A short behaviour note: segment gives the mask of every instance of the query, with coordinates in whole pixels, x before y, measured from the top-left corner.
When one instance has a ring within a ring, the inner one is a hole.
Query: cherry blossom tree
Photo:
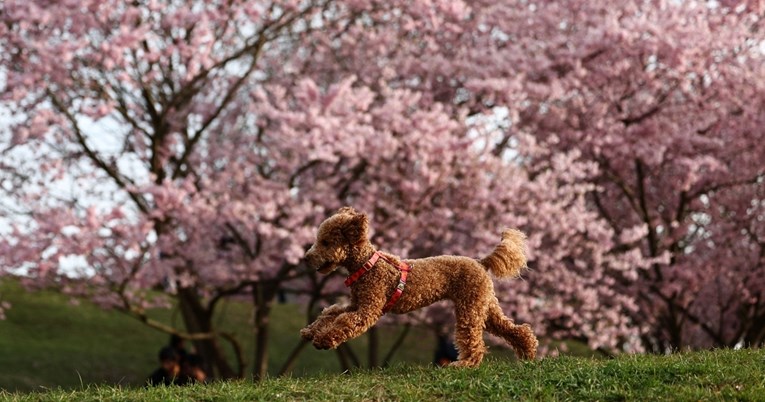
[[[762,92],[763,56],[760,10],[746,9],[743,4],[717,8],[695,3],[635,9],[632,15],[622,17],[621,26],[602,24],[601,36],[616,39],[589,49],[590,59],[580,61],[584,77],[573,71],[560,78],[561,93],[553,99],[549,113],[531,109],[528,129],[546,136],[557,132],[560,147],[577,146],[587,158],[597,163],[601,172],[595,183],[603,189],[590,197],[596,211],[612,225],[621,245],[637,244],[650,265],[639,271],[637,278],[625,287],[639,304],[634,319],[647,327],[642,337],[645,348],[661,351],[670,348],[747,345],[761,345],[765,339],[761,324],[765,310],[765,284],[762,276],[765,251],[762,202],[764,145],[758,132],[764,117]],[[552,53],[553,64],[566,65],[559,54]],[[592,15],[593,10],[584,10],[578,16]],[[630,228],[639,228],[640,234],[628,232]],[[606,65],[619,66],[611,70],[603,70]]]
[[[299,283],[307,273],[298,264],[304,248],[312,242],[312,230],[323,217],[341,205],[352,204],[373,214],[378,241],[401,254],[469,250],[499,233],[500,222],[483,207],[503,166],[476,146],[482,135],[470,134],[465,114],[431,101],[425,93],[381,80],[370,85],[348,70],[334,75],[294,68],[314,43],[342,33],[345,25],[366,20],[355,4],[305,3],[298,4],[203,1],[161,3],[9,1],[2,4],[3,76],[2,99],[12,116],[3,155],[4,221],[9,227],[1,245],[3,273],[20,272],[29,287],[55,286],[73,296],[88,297],[104,306],[118,309],[156,328],[193,339],[204,357],[223,378],[242,374],[244,365],[238,341],[213,326],[217,304],[226,297],[249,292],[255,305],[256,349],[254,374],[259,378],[266,371],[269,307],[279,291],[318,294]],[[151,319],[146,312],[151,307],[170,305],[175,300],[183,316],[185,331]],[[236,369],[224,357],[218,337],[231,341],[239,359]],[[295,63],[286,63],[285,53],[296,55]]]
[[[762,96],[763,54],[762,9],[758,2],[637,2],[601,3],[567,1],[559,2],[517,2],[489,5],[474,15],[474,46],[462,48],[464,60],[493,60],[497,63],[470,63],[465,76],[497,83],[505,77],[513,77],[513,86],[500,84],[479,100],[507,107],[511,123],[506,139],[525,132],[553,154],[577,150],[580,160],[596,165],[595,174],[583,180],[595,187],[588,192],[582,218],[606,220],[611,231],[588,234],[610,248],[604,257],[617,258],[617,264],[600,272],[614,261],[577,258],[569,262],[558,257],[556,262],[569,268],[554,270],[559,275],[584,262],[593,271],[579,297],[593,291],[602,304],[604,293],[618,295],[622,313],[618,319],[607,309],[590,318],[580,316],[577,303],[563,304],[560,320],[548,315],[547,330],[562,326],[594,347],[602,346],[615,326],[639,327],[640,342],[632,342],[634,350],[664,351],[679,348],[763,344],[764,285],[763,280],[763,185]],[[525,161],[531,171],[551,165],[549,155]],[[501,90],[519,87],[520,101],[504,102]],[[551,279],[538,274],[528,282]],[[596,323],[591,333],[586,323]]]
[[[350,71],[371,88],[379,88],[380,76],[393,85],[419,94],[418,107],[437,105],[453,116],[467,116],[475,144],[482,144],[481,156],[495,166],[482,169],[491,174],[493,182],[463,198],[475,201],[469,213],[484,215],[485,225],[476,233],[477,224],[470,228],[472,238],[483,232],[481,241],[469,243],[459,242],[454,249],[445,244],[443,231],[429,244],[419,244],[411,250],[414,257],[441,252],[479,253],[492,242],[492,225],[522,225],[531,235],[532,249],[545,249],[532,264],[539,275],[524,283],[500,284],[506,305],[519,313],[519,319],[535,323],[541,334],[558,339],[576,337],[603,349],[640,348],[635,344],[641,329],[629,318],[635,304],[630,296],[619,293],[611,287],[610,271],[634,271],[643,260],[634,254],[608,255],[614,234],[605,221],[590,210],[584,196],[596,190],[590,181],[596,174],[596,165],[580,160],[581,152],[556,154],[543,149],[548,145],[510,129],[517,119],[516,105],[527,101],[522,74],[512,74],[513,62],[530,57],[528,53],[515,48],[504,50],[507,40],[501,30],[505,26],[492,27],[495,17],[520,11],[524,6],[488,3],[467,5],[459,2],[435,2],[426,7],[419,3],[355,2],[352,8],[360,17],[351,22],[342,21],[328,22],[336,32],[329,41],[308,41],[307,50],[284,52],[284,59],[296,77],[309,74],[334,80]],[[419,321],[443,325],[447,309],[427,309]],[[561,228],[551,223],[571,221],[573,226]],[[501,116],[502,109],[511,110],[513,116]],[[561,272],[571,276],[566,281],[559,281]],[[509,157],[505,150],[509,148],[516,157]],[[549,325],[551,315],[557,324]]]
[[[309,42],[306,51],[285,55],[296,75],[308,73],[333,80],[350,71],[374,89],[382,76],[390,84],[423,94],[418,105],[441,104],[450,114],[475,116],[502,111],[499,126],[489,127],[498,156],[518,155],[514,161],[526,171],[521,189],[494,188],[494,193],[534,194],[509,210],[527,218],[533,249],[544,250],[533,262],[538,273],[522,284],[503,285],[518,289],[516,301],[508,301],[547,336],[581,339],[594,348],[630,351],[763,344],[763,323],[762,240],[763,143],[756,131],[763,117],[760,81],[763,71],[762,5],[757,2],[622,2],[597,5],[579,1],[547,2],[433,2],[428,4],[356,2],[351,7],[362,19],[330,23],[338,32],[325,41]],[[553,222],[572,222],[563,228]]]
[[[217,2],[133,2],[5,2],[3,8],[5,84],[4,97],[20,121],[12,126],[11,145],[17,150],[13,173],[6,186],[29,219],[14,228],[7,264],[27,268],[27,277],[36,284],[56,283],[72,294],[88,294],[104,305],[116,307],[163,330],[174,330],[149,319],[144,310],[155,304],[150,291],[159,287],[176,296],[188,333],[199,335],[197,345],[207,362],[214,362],[220,376],[227,377],[237,374],[223,358],[211,321],[218,300],[251,286],[254,297],[259,298],[264,281],[279,280],[299,258],[300,246],[283,240],[291,230],[300,241],[307,241],[307,229],[300,226],[300,217],[288,219],[277,217],[277,203],[291,198],[287,186],[252,182],[258,193],[247,201],[234,194],[218,197],[226,187],[234,188],[250,178],[248,172],[232,164],[235,177],[219,180],[229,166],[219,158],[226,149],[243,145],[221,140],[236,130],[238,109],[232,107],[243,88],[253,78],[262,48],[299,19],[308,18],[315,5],[282,8],[272,5]],[[69,256],[81,256],[82,275],[70,281],[59,262]],[[34,153],[42,153],[48,160],[41,165],[22,162]],[[52,187],[73,186],[72,191],[50,197]],[[257,232],[273,232],[276,226],[284,229],[261,242]],[[254,142],[247,147],[252,157],[258,157]],[[246,215],[262,202],[256,217]],[[299,215],[306,207],[298,202],[294,209]],[[254,191],[246,187],[236,189],[246,194]],[[247,229],[247,239],[238,232]]]
[[[497,283],[497,293],[509,313],[548,339],[579,339],[591,347],[612,352],[763,343],[763,187],[761,124],[762,29],[756,4],[623,1],[606,5],[571,0],[559,2],[250,1],[192,0],[161,2],[6,0],[0,7],[0,103],[9,110],[8,127],[3,133],[0,274],[19,273],[30,287],[52,286],[124,312],[159,329],[190,337],[221,377],[243,375],[242,353],[236,368],[224,358],[220,337],[239,349],[237,340],[214,327],[217,304],[229,296],[247,294],[255,305],[255,376],[266,373],[269,308],[279,292],[296,294],[311,307],[343,292],[336,277],[320,278],[303,267],[299,259],[313,239],[314,226],[339,206],[351,205],[370,214],[375,245],[410,258],[443,253],[478,255],[490,250],[503,226],[519,227],[530,234],[531,270],[523,281]],[[147,308],[177,304],[186,324],[183,330],[149,319]],[[443,326],[447,309],[438,306],[403,320]]]

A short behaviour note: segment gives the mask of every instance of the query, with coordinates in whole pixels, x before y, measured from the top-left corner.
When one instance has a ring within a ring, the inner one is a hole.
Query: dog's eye
[[[320,243],[320,245],[324,247],[328,247],[330,244],[330,242],[326,240],[321,240]]]

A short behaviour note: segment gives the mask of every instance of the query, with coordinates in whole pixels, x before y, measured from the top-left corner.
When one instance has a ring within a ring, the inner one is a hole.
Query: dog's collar
[[[344,283],[348,287],[349,287],[368,271],[373,268],[379,259],[381,258],[398,269],[401,272],[398,284],[395,291],[391,296],[386,304],[383,308],[383,313],[388,312],[395,304],[401,296],[405,287],[408,274],[411,270],[410,266],[402,261],[398,264],[396,264],[378,251],[375,251],[371,258],[361,267],[355,272],[347,277]]]

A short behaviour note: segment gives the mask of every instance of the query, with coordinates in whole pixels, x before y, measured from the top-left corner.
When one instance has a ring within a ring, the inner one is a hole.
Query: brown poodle
[[[525,247],[525,234],[516,230],[508,230],[503,233],[501,242],[490,255],[481,260],[458,256],[440,256],[402,261],[394,255],[378,252],[368,239],[368,217],[349,207],[345,207],[319,225],[316,243],[307,252],[305,258],[308,266],[323,274],[328,274],[340,266],[346,267],[351,274],[345,282],[351,289],[351,300],[349,305],[336,304],[326,308],[312,324],[301,330],[301,336],[319,349],[334,349],[340,344],[365,332],[387,311],[397,314],[403,314],[445,299],[453,301],[456,315],[455,342],[459,352],[459,359],[451,365],[473,367],[480,365],[485,353],[483,331],[499,336],[512,346],[520,359],[535,359],[538,342],[529,324],[516,325],[504,315],[495,296],[488,270],[498,277],[517,277],[526,266]]]

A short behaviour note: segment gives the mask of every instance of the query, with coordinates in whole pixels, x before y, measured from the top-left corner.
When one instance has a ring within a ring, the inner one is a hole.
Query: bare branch
[[[77,120],[59,98],[49,89],[46,91],[54,106],[59,112],[63,113],[72,126],[73,131],[76,137],[78,143],[91,161],[115,181],[115,182],[121,189],[125,190],[140,210],[144,213],[148,213],[149,209],[148,204],[142,195],[128,188],[132,183],[129,179],[123,176],[117,171],[117,167],[108,164],[101,159],[95,151],[88,145]]]

